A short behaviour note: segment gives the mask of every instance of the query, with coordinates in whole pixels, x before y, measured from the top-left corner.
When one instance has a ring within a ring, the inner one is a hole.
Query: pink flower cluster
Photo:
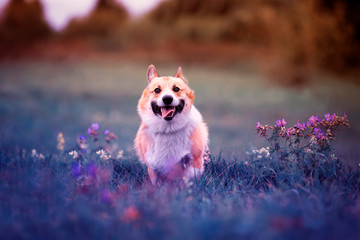
[[[110,132],[107,128],[104,132],[105,137],[106,135],[105,140],[108,144],[109,142],[110,144],[111,140],[116,140],[118,139],[116,135],[112,132]]]
[[[278,127],[285,127],[287,123],[283,117],[282,119],[278,119],[276,122],[275,126]]]
[[[97,138],[97,137],[99,134],[98,129],[99,131],[100,125],[99,127],[99,123],[92,123],[90,128],[88,128],[88,134],[90,137]]]
[[[99,131],[100,127],[99,123],[96,122],[91,124],[90,128],[88,128],[88,134],[90,138],[94,138],[94,142],[96,142],[98,141],[98,137],[100,133]],[[104,130],[105,140],[108,145],[111,141],[112,140],[116,140],[118,139],[116,135],[112,132],[109,131],[109,129],[105,129],[107,130]]]
[[[259,136],[268,137],[268,131],[271,130],[279,137],[285,138],[287,140],[291,140],[291,137],[308,137],[315,138],[318,142],[318,144],[323,145],[327,144],[331,140],[335,138],[335,131],[339,126],[343,126],[350,127],[349,121],[346,114],[344,112],[344,116],[340,117],[335,114],[330,114],[325,114],[323,119],[319,118],[318,116],[314,115],[309,118],[307,122],[300,123],[299,121],[292,127],[286,129],[286,122],[284,118],[277,120],[274,126],[263,125],[258,121],[256,128],[258,133],[261,135]]]

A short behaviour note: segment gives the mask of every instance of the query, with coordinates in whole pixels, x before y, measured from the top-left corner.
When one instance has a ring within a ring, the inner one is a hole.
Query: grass
[[[289,169],[283,169],[278,159],[270,160],[248,159],[249,165],[238,159],[229,160],[221,157],[211,158],[202,177],[190,187],[182,189],[173,186],[151,187],[144,167],[137,162],[135,158],[128,158],[117,163],[105,162],[97,158],[89,160],[96,168],[89,171],[89,164],[84,165],[84,176],[80,177],[71,170],[73,162],[66,156],[55,154],[42,159],[25,154],[24,156],[1,154],[1,215],[0,228],[4,239],[20,239],[77,238],[94,239],[98,238],[173,239],[235,239],[243,237],[251,239],[298,239],[339,238],[354,239],[359,233],[360,220],[358,207],[359,181],[359,171],[355,171],[340,162],[335,162],[336,174],[331,170],[325,175],[318,174],[310,184],[304,165]],[[314,170],[319,173],[332,168],[332,164],[324,163]]]
[[[196,93],[196,104],[210,127],[211,161],[207,163],[203,176],[191,186],[182,189],[175,186],[151,187],[145,167],[139,163],[132,149],[132,142],[140,121],[135,110],[138,99],[146,83],[145,73],[148,63],[132,63],[120,61],[74,60],[61,62],[10,62],[0,64],[0,226],[1,236],[5,239],[30,239],[69,238],[92,239],[98,238],[173,239],[233,239],[238,238],[259,239],[302,239],[337,238],[356,239],[360,233],[358,153],[360,117],[357,110],[359,106],[358,86],[320,77],[301,90],[290,90],[273,85],[256,72],[245,69],[219,69],[193,65],[182,67]],[[267,144],[256,135],[256,122],[270,123],[284,116],[290,125],[298,120],[305,121],[309,115],[336,111],[340,115],[344,110],[348,114],[352,128],[344,130],[336,138],[334,148],[338,159],[327,158],[314,165],[305,159],[295,164],[288,164],[275,155],[270,158],[259,158],[255,155],[245,153],[252,147],[259,148]],[[90,142],[88,155],[81,161],[75,159],[68,153],[76,147],[76,138],[93,122],[99,122],[102,130],[108,128],[118,136],[117,149],[124,149],[124,157],[119,160],[104,160],[96,153],[98,146]],[[175,74],[177,66],[158,63],[159,74]],[[57,137],[59,132],[64,133],[65,143],[64,151],[57,151]]]

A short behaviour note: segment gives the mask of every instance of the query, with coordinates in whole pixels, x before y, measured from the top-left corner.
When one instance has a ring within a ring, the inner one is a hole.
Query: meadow
[[[153,187],[149,182],[145,167],[138,162],[132,147],[134,137],[140,121],[136,111],[137,100],[146,84],[146,69],[150,62],[95,58],[75,59],[9,61],[0,63],[0,232],[5,239],[57,239],[72,238],[83,239],[114,238],[153,239],[320,239],[357,239],[360,235],[359,169],[360,117],[359,86],[351,82],[343,81],[325,75],[313,76],[310,82],[301,88],[286,88],[269,81],[253,67],[246,65],[226,67],[185,64],[183,70],[196,94],[195,103],[210,128],[210,157],[203,176],[185,188],[176,186]],[[350,122],[350,128],[344,127],[336,133],[336,137],[326,149],[307,146],[301,149],[302,155],[294,155],[287,140],[281,139],[278,147],[257,134],[257,123],[274,125],[276,120],[285,118],[289,127],[298,122],[306,122],[312,114],[323,118],[327,112],[343,116],[345,111]],[[161,61],[153,62],[161,75],[175,75],[177,65]],[[92,123],[100,123],[99,140],[95,141],[87,133]],[[110,132],[116,135],[116,139],[106,139]]]

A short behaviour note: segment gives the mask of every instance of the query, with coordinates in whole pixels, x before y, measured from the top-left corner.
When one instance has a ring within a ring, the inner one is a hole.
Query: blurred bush
[[[108,48],[113,49],[118,47],[121,45],[123,32],[123,28],[125,24],[129,19],[129,15],[126,9],[119,3],[115,0],[98,0],[95,8],[91,11],[89,15],[83,18],[78,18],[72,19],[66,28],[63,32],[63,37],[66,39],[76,39],[89,40],[93,42],[99,48],[104,50]]]
[[[354,27],[346,18],[346,5],[337,1],[333,9],[325,8],[321,2],[314,0],[304,0],[302,1],[287,1],[286,4],[266,5],[259,9],[262,22],[267,31],[269,40],[268,44],[269,48],[275,55],[277,60],[271,63],[279,65],[277,71],[273,66],[273,70],[287,74],[292,76],[292,81],[299,82],[303,81],[305,77],[305,73],[314,69],[322,69],[329,70],[333,72],[341,73],[350,68],[355,67],[357,61],[354,54],[358,54],[360,49],[356,45],[354,37]],[[279,73],[274,75],[279,78]]]
[[[25,1],[27,0],[11,0],[5,8],[1,16],[0,27],[0,49],[3,50],[9,47],[17,47],[31,44],[37,41],[42,40],[47,38],[51,35],[52,31],[44,18],[43,10],[43,6],[39,0]]]

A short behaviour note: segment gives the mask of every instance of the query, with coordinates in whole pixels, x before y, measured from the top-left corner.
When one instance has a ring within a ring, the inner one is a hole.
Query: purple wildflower
[[[321,129],[319,128],[314,128],[314,134],[317,135],[321,133],[322,133]]]
[[[107,130],[104,130],[104,135],[108,135],[110,133],[109,129],[105,129]]]
[[[95,131],[99,130],[99,123],[95,122],[97,123],[92,123],[91,125],[91,129]]]
[[[324,140],[326,138],[324,134],[325,133],[320,132],[322,133],[317,134],[316,137],[318,140]]]
[[[286,123],[287,123],[283,117],[282,119],[278,119],[276,122],[276,127],[285,127]]]
[[[86,142],[87,138],[85,135],[80,135],[79,137],[79,141]]]
[[[78,179],[79,178],[82,176],[82,172],[81,165],[78,163],[73,163],[71,166],[72,173],[74,178]]]
[[[106,135],[105,139],[108,144],[109,142],[110,144],[111,140],[116,140],[117,138],[117,137],[112,131],[111,133],[108,129],[104,131],[105,136]]]
[[[259,131],[261,130],[261,124],[259,120],[257,123],[256,129]]]
[[[324,116],[325,120],[327,121],[331,121],[332,119],[332,115],[330,113],[326,113]]]
[[[257,129],[257,133],[260,133],[261,136],[267,136],[267,131],[268,129],[272,129],[273,128],[267,125],[263,126],[258,120],[256,128]]]
[[[99,133],[98,131],[100,127],[98,123],[92,123],[90,128],[88,128],[88,134],[91,138],[92,137],[96,138]]]
[[[286,133],[287,137],[288,137],[292,136],[295,132],[293,128],[288,128],[286,131]]]
[[[318,141],[322,141],[322,140],[326,139],[325,134],[320,130],[321,131],[317,131],[316,134],[314,131],[315,135],[315,136]]]
[[[305,122],[301,123],[298,121],[296,125],[294,127],[298,128],[299,130],[304,131],[306,130],[306,123]]]
[[[85,154],[86,153],[87,143],[86,145],[87,137],[84,135],[80,135],[77,139],[78,146],[81,151],[81,153]]]
[[[310,117],[308,121],[308,126],[312,126],[315,125],[321,121],[319,117],[315,115],[314,117],[314,115]]]
[[[316,137],[318,140],[322,140],[326,138],[324,134],[320,128],[314,128],[314,131],[313,132]]]

